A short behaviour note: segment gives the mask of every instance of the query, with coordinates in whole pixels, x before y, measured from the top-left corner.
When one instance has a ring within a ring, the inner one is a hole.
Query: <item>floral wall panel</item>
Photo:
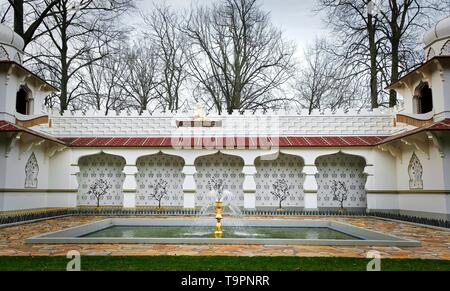
[[[194,176],[197,186],[196,205],[201,206],[205,206],[210,202],[209,196],[210,191],[207,186],[208,184],[213,178],[218,179],[222,179],[224,182],[224,189],[229,191],[232,193],[231,202],[236,206],[242,207],[244,203],[243,189],[242,187],[244,179],[244,174],[242,174],[244,163],[242,159],[238,157],[220,154],[197,158],[195,162],[197,172]]]
[[[340,207],[340,203],[333,200],[332,187],[334,181],[344,183],[347,190],[347,199],[344,203],[344,208],[367,208],[367,196],[365,186],[367,178],[363,171],[366,164],[364,159],[360,157],[342,154],[336,154],[327,156],[319,157],[316,161],[318,172],[316,179],[318,186],[318,208],[335,208]]]
[[[25,168],[25,188],[37,188],[38,184],[38,182],[39,166],[35,155],[33,151],[27,161]]]
[[[110,187],[110,188],[105,196],[101,197],[100,202],[100,206],[123,206],[123,183],[126,175],[122,172],[125,165],[125,160],[121,157],[104,154],[100,154],[98,155],[85,157],[81,158],[79,163],[80,171],[78,175],[79,188],[77,198],[77,204],[80,206],[97,206],[97,200],[95,196],[88,193],[91,186],[100,179],[106,180]]]
[[[408,167],[408,174],[410,179],[409,182],[409,186],[411,190],[415,189],[419,190],[423,189],[423,167],[419,159],[415,153],[416,152],[414,152],[410,160]]]
[[[279,205],[278,199],[272,194],[274,184],[277,180],[282,179],[286,180],[289,186],[289,195],[286,200],[282,202],[283,207],[304,207],[304,190],[303,192],[304,175],[302,171],[304,164],[302,159],[298,157],[281,154],[276,160],[268,161],[257,159],[255,162],[255,166],[257,170],[257,174],[255,175],[256,189],[256,207],[278,207]]]
[[[155,185],[162,180],[167,182],[167,195],[164,195],[161,200],[161,206],[176,207],[183,206],[183,191],[182,187],[184,179],[182,172],[184,164],[184,160],[179,157],[164,155],[154,155],[145,157],[139,158],[137,162],[138,172],[136,176],[137,189],[136,194],[136,206],[140,207],[151,206],[158,206],[158,201],[153,196],[155,189]]]

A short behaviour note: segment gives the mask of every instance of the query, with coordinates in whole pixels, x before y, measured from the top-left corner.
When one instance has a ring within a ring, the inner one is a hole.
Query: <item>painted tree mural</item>
[[[216,179],[214,178],[208,182],[207,186],[206,186],[208,190],[216,192],[213,194],[218,196],[216,196],[217,201],[222,201],[223,196],[225,187],[223,179]]]
[[[155,184],[152,186],[153,190],[153,192],[151,195],[152,198],[158,202],[158,208],[161,209],[161,202],[167,195],[168,182],[165,180],[161,179],[159,180],[155,180]]]
[[[272,185],[273,191],[271,191],[271,194],[276,197],[279,202],[279,209],[282,209],[282,202],[286,200],[290,195],[288,182],[284,179],[279,179]]]
[[[97,202],[97,207],[101,206],[100,205],[100,201],[107,193],[112,187],[105,179],[98,179],[91,185],[89,190],[87,194],[92,195],[96,198]]]
[[[341,209],[344,209],[344,202],[347,201],[348,197],[347,192],[348,194],[348,190],[345,183],[346,182],[333,180],[332,183],[331,188],[333,197],[333,201],[338,201],[340,204]]]

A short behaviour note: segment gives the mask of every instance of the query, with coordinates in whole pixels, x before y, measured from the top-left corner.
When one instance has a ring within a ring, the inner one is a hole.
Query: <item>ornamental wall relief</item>
[[[409,186],[411,190],[414,189],[423,189],[423,178],[422,180],[423,172],[423,167],[419,159],[415,153],[414,151],[410,160],[408,168],[409,182]]]
[[[32,152],[26,164],[25,169],[25,188],[37,188],[38,182],[38,180],[39,166],[36,158],[34,152]]]

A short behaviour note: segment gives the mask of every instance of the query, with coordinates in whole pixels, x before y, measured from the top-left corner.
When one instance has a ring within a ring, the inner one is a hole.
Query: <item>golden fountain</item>
[[[215,234],[215,238],[222,238],[223,234],[222,227],[221,219],[222,221],[223,206],[221,201],[216,201],[215,204],[215,214],[216,222],[214,236]]]

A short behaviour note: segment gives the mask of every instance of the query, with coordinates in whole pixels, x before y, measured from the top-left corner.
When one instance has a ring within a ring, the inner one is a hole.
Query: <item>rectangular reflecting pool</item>
[[[252,244],[277,245],[345,245],[392,246],[420,246],[420,242],[401,238],[340,222],[320,220],[244,219],[224,218],[223,223],[224,236],[220,238],[214,238],[214,230],[215,220],[211,218],[169,218],[165,219],[149,218],[112,218],[55,232],[38,235],[27,239],[25,243],[62,244],[66,243],[77,244],[87,243],[94,244],[109,243],[128,244]]]
[[[326,227],[245,227],[238,227],[228,226],[223,229],[223,238],[261,238],[296,239],[329,239],[350,240],[354,239],[358,240],[361,239]],[[191,238],[214,238],[213,228],[206,226],[197,227],[175,226],[113,226],[102,230],[87,234],[81,237],[101,238],[105,238],[109,237],[114,238]]]

